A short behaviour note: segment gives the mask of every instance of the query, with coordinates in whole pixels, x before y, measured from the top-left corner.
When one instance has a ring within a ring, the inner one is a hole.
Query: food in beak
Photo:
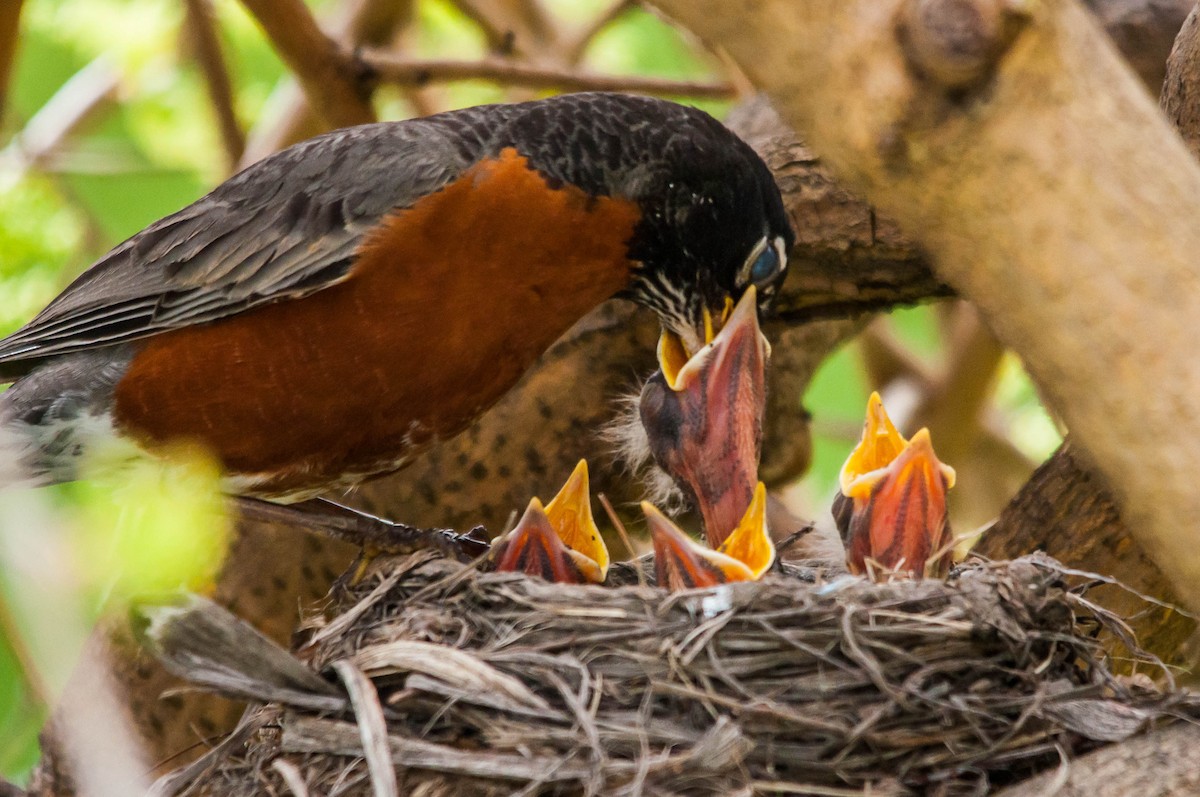
[[[645,384],[639,402],[640,417],[655,461],[696,504],[702,517],[707,538],[712,547],[720,546],[731,533],[751,502],[757,480],[765,399],[765,374],[770,349],[758,325],[756,291],[751,287],[733,309],[727,309],[722,328],[707,344],[689,356],[681,339],[672,332],[664,332],[659,345],[660,371]],[[710,317],[706,316],[706,336],[711,333]]]
[[[918,577],[944,577],[951,565],[951,537],[945,497],[955,481],[955,470],[937,460],[928,430],[920,430],[907,442],[891,422],[877,393],[871,394],[862,439],[846,461],[839,478],[840,489],[832,510],[846,549],[848,567],[855,575],[874,570],[881,574],[903,572]]]
[[[751,502],[744,515],[720,548],[713,550],[695,541],[649,502],[642,503],[653,541],[657,584],[673,591],[692,588],[703,588],[736,581],[757,580],[768,570],[775,560],[775,551],[766,522],[766,491],[763,483],[758,483]]]
[[[580,461],[556,497],[545,508],[536,497],[532,499],[517,526],[492,544],[492,557],[497,571],[522,572],[558,583],[600,583],[605,580],[609,565],[609,554],[592,515],[586,459]]]

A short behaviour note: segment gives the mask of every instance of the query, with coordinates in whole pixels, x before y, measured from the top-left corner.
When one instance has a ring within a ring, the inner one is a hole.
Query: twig
[[[294,80],[283,81],[268,100],[269,113],[264,114],[259,123],[250,132],[245,151],[239,166],[243,168],[284,147],[322,132],[322,126],[315,117],[305,94]],[[345,47],[357,47],[362,44],[383,45],[412,18],[412,0],[360,0],[340,9],[337,16],[324,24],[330,36]]]
[[[696,81],[682,81],[656,77],[603,75],[580,71],[533,66],[492,57],[476,61],[441,59],[410,59],[376,51],[363,51],[359,57],[382,81],[403,86],[422,86],[432,82],[477,79],[489,80],[517,86],[575,91],[618,91],[657,95],[675,95],[705,98],[729,98],[735,95],[733,87],[724,83]]]
[[[527,57],[543,55],[554,50],[560,36],[550,16],[536,0],[509,0],[501,3],[472,0],[454,0],[454,5],[466,16],[479,27],[487,39],[489,52],[498,55],[509,56],[518,52]]]
[[[598,498],[604,509],[626,548],[628,552],[640,586],[647,586],[644,572],[638,561],[638,554],[623,523],[615,511],[606,494],[600,493]]]
[[[626,13],[638,5],[637,0],[615,0],[610,6],[602,11],[585,25],[564,48],[564,59],[572,65],[577,64],[592,41],[610,25],[616,21]]]
[[[278,758],[272,762],[271,766],[280,776],[285,784],[295,797],[308,797],[309,793],[303,777],[296,765],[282,758]]]
[[[0,120],[2,120],[7,104],[8,86],[17,47],[20,18],[24,0],[5,0],[0,6]]]
[[[54,704],[53,693],[44,678],[28,645],[6,597],[0,593],[0,636],[5,639],[17,663],[20,675],[35,702],[43,709],[47,709]]]
[[[257,20],[280,56],[296,76],[316,113],[332,128],[343,127],[375,121],[375,115],[369,101],[369,91],[356,64],[333,40],[323,33],[302,0],[243,0],[243,4]]]
[[[42,167],[57,154],[64,142],[116,98],[119,82],[119,75],[111,63],[103,56],[91,62],[66,81],[58,90],[26,124],[16,139],[16,148],[23,160],[26,168]]]
[[[211,0],[186,0],[185,28],[191,41],[195,57],[204,75],[208,93],[215,112],[228,164],[231,170],[235,169],[241,158],[245,148],[245,137],[236,117],[231,79],[222,52],[214,18],[214,11]]]
[[[332,667],[344,684],[351,700],[375,797],[398,797],[399,790],[389,748],[388,735],[383,709],[374,685],[354,664],[347,660],[333,662]]]

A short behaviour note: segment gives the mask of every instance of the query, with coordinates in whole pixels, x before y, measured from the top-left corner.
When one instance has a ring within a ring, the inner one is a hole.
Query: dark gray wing
[[[251,166],[188,207],[149,226],[104,256],[70,285],[32,321],[0,343],[0,383],[21,375],[46,357],[131,341],[169,329],[216,320],[265,303],[304,296],[341,281],[348,273],[354,253],[367,233],[390,211],[410,205],[452,181],[480,155],[481,141],[464,142],[459,131],[434,119],[353,127],[307,141]]]

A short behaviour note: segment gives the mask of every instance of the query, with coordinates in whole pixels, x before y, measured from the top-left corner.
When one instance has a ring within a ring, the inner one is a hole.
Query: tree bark
[[[1182,24],[1194,5],[1193,0],[1085,0],[1085,5],[1094,13],[1118,48],[1142,80],[1152,96],[1158,96],[1163,88],[1167,59]]]
[[[1160,103],[1167,116],[1177,127],[1194,156],[1200,156],[1200,5],[1196,5],[1188,16],[1171,52],[1167,65],[1167,74],[1163,86]]]
[[[1150,560],[1131,536],[1103,476],[1068,441],[1038,469],[989,530],[985,532],[973,551],[994,559],[1011,559],[1040,549],[1078,569],[1118,578],[1128,589],[1106,584],[1089,591],[1089,597],[1127,620],[1142,647],[1169,662],[1183,665],[1195,659],[1188,643],[1196,629],[1195,619],[1163,607],[1153,607],[1131,590],[1171,603],[1177,600],[1158,567]]]
[[[720,43],[841,175],[896,218],[930,255],[940,276],[977,304],[999,339],[1020,354],[1043,392],[1120,496],[1133,532],[1190,608],[1200,608],[1200,497],[1193,480],[1200,467],[1200,413],[1196,409],[1200,364],[1187,347],[1163,342],[1190,340],[1200,311],[1200,273],[1193,259],[1200,246],[1193,208],[1200,191],[1200,169],[1096,25],[1073,0],[1054,0],[1033,4],[956,0],[814,0],[800,5],[784,0],[658,0],[659,7],[708,41]]]
[[[1030,795],[1053,795],[1061,797],[1187,797],[1200,793],[1200,768],[1196,764],[1196,751],[1200,741],[1200,727],[1183,722],[1115,745],[1102,748],[1069,763],[1064,770],[1052,771],[1027,780],[998,792],[994,797],[1026,797]]]
[[[336,43],[322,32],[302,0],[242,0],[245,6],[261,25],[280,56],[296,76],[310,100],[310,104],[330,129],[374,122],[375,115],[369,101],[370,91],[364,80],[365,76],[354,59],[347,56]]]

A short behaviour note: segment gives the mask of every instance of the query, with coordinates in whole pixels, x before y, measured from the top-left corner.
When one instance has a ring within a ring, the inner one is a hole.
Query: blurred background
[[[14,51],[0,34],[0,81],[11,63],[0,119],[0,335],[26,321],[96,257],[151,222],[191,202],[242,166],[318,129],[296,106],[297,87],[255,20],[234,0],[2,0],[0,23],[20,16]],[[20,781],[37,757],[36,734],[76,649],[101,606],[127,595],[204,581],[216,564],[224,531],[212,464],[198,454],[184,459],[182,474],[128,474],[0,500],[0,774]],[[468,105],[543,96],[578,74],[610,76],[613,87],[649,90],[723,114],[748,88],[719,58],[633,2],[606,0],[423,0],[382,2],[308,1],[325,30],[394,53],[410,78],[383,86],[375,97],[380,118],[400,119]],[[856,441],[868,392],[883,388],[889,408],[900,417],[932,402],[950,429],[963,430],[963,445],[946,441],[958,458],[943,452],[936,418],[929,420],[944,461],[976,476],[960,480],[953,517],[959,532],[984,524],[1061,439],[1016,359],[995,345],[967,306],[945,303],[895,312],[877,320],[855,341],[826,362],[802,403],[814,417],[814,465],[787,494],[791,508],[803,518],[826,514],[840,465]],[[517,51],[494,20],[508,16],[534,34],[527,50]],[[63,615],[74,619],[58,630],[56,651],[29,631]]]

